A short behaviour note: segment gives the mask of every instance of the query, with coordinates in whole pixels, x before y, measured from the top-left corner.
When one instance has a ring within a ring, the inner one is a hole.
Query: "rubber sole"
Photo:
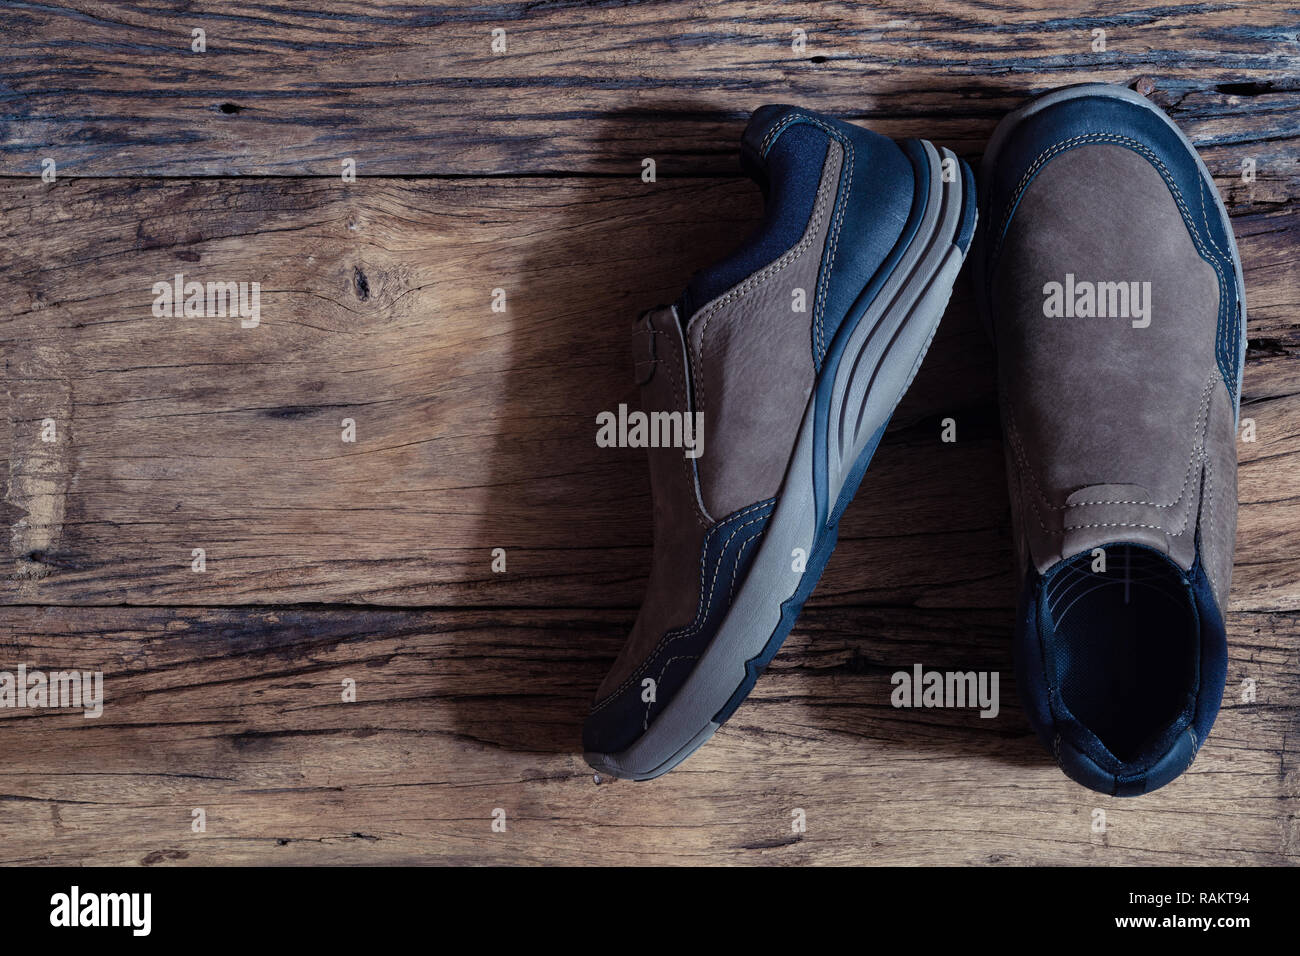
[[[800,609],[815,586],[835,544],[839,518],[859,484],[891,416],[914,377],[935,334],[971,240],[976,215],[972,173],[954,154],[922,140],[909,144],[927,198],[914,232],[885,277],[866,287],[834,337],[809,400],[776,505],[748,573],[724,621],[678,693],[636,741],[618,753],[585,753],[588,763],[597,770],[625,779],[644,780],[663,775],[699,748],[738,707],[790,631]],[[958,175],[944,183],[943,161],[950,159]]]
[[[1175,133],[1194,158],[1199,172],[1213,199],[1229,243],[1241,315],[1241,331],[1237,360],[1237,393],[1234,397],[1235,407],[1239,410],[1240,394],[1247,344],[1247,313],[1243,270],[1229,215],[1211,175],[1194,146],[1178,126],[1157,105],[1133,90],[1105,83],[1086,83],[1072,85],[1049,91],[1032,98],[1010,113],[999,122],[986,147],[980,165],[980,182],[985,189],[993,181],[992,176],[999,162],[998,152],[1014,128],[1021,122],[1047,108],[1069,100],[1090,97],[1117,99],[1138,105],[1154,114]],[[986,281],[984,263],[976,270],[977,304],[987,328],[991,330],[992,322],[987,310],[988,297],[983,286]],[[991,225],[992,219],[982,200],[981,207]]]

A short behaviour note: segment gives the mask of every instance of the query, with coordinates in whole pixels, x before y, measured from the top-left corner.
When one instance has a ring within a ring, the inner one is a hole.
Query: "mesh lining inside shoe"
[[[1117,544],[1106,547],[1106,571],[1094,573],[1092,554],[1078,555],[1052,577],[1046,592],[1048,618],[1055,626],[1047,641],[1065,706],[1121,761],[1134,761],[1158,741],[1185,712],[1194,695],[1199,626],[1193,598],[1180,569],[1164,555],[1139,545]]]

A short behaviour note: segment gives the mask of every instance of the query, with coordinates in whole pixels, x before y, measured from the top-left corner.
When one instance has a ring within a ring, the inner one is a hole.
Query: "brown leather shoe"
[[[834,547],[838,520],[855,490],[895,407],[915,373],[935,331],[975,228],[972,173],[952,153],[920,140],[900,143],[797,107],[769,106],[755,112],[742,139],[742,158],[766,195],[764,224],[732,257],[696,275],[679,301],[643,315],[633,340],[644,409],[668,438],[650,449],[656,539],[648,593],[629,640],[601,686],[584,731],[584,747],[591,766],[617,776],[644,779],[665,773],[701,745],[736,709],[787,635]]]
[[[1066,774],[1089,788],[1114,795],[1138,795],[1164,785],[1188,768],[1219,710],[1226,673],[1225,610],[1231,574],[1236,515],[1236,422],[1245,349],[1245,305],[1241,268],[1229,220],[1209,173],[1175,125],[1147,100],[1124,88],[1091,83],[1057,90],[1029,102],[1001,122],[985,154],[981,183],[983,220],[975,276],[995,341],[1008,473],[1022,590],[1016,640],[1018,684],[1031,722]]]

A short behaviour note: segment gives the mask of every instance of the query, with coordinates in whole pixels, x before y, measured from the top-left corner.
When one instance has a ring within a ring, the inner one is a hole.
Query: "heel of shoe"
[[[969,252],[975,233],[978,216],[978,201],[976,180],[971,166],[949,149],[935,144],[927,140],[919,139],[904,142],[899,144],[916,163],[918,156],[916,152],[918,148],[924,151],[926,165],[931,175],[926,181],[918,168],[918,185],[932,183],[937,178],[941,189],[937,192],[931,187],[931,202],[938,195],[943,201],[959,203],[960,211],[952,244],[958,248],[963,256]]]

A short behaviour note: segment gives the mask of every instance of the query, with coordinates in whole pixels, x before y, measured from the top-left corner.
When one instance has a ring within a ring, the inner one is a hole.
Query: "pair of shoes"
[[[633,339],[644,412],[703,416],[710,442],[698,459],[676,447],[650,448],[655,543],[647,595],[627,643],[600,688],[584,730],[584,751],[593,768],[623,778],[653,779],[687,758],[735,711],[788,634],[833,550],[840,519],[937,328],[980,219],[973,266],[978,301],[995,345],[1020,593],[1015,638],[1017,682],[1031,724],[1069,777],[1099,792],[1135,796],[1163,785],[1185,771],[1215,720],[1226,675],[1225,607],[1231,571],[1236,509],[1236,421],[1245,344],[1244,291],[1232,230],[1212,180],[1189,143],[1159,109],[1123,87],[1092,84],[1056,90],[1028,102],[1000,123],[984,156],[978,201],[971,169],[951,152],[919,139],[899,142],[793,106],[766,106],[755,112],[742,138],[742,163],[765,192],[765,220],[733,256],[693,276],[679,301],[641,316]]]

